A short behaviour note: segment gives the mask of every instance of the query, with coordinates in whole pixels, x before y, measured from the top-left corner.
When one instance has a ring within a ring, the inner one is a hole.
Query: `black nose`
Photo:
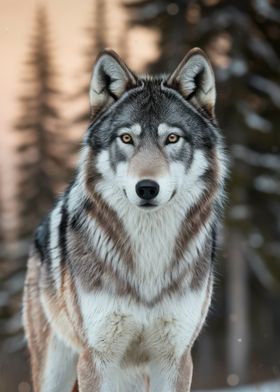
[[[158,195],[159,191],[159,185],[155,181],[149,180],[142,180],[136,184],[136,192],[138,196],[142,199],[146,200],[150,200],[154,198]]]

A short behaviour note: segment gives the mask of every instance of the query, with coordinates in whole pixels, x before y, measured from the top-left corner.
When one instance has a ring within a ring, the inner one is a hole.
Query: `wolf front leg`
[[[176,383],[176,392],[186,392],[190,391],[192,379],[193,371],[193,364],[191,354],[188,350],[181,358],[178,373]]]
[[[116,364],[105,362],[101,365],[99,360],[99,366],[96,366],[95,357],[93,350],[87,349],[80,355],[78,363],[78,380],[79,392],[150,392],[148,379],[143,371],[134,371],[131,369],[125,369],[121,368]]]
[[[152,363],[151,367],[150,388],[151,392],[189,392],[190,390],[192,378],[193,368],[192,360],[190,351],[188,349],[182,356],[179,361],[168,361],[164,360]]]
[[[77,370],[78,380],[79,392],[101,392],[101,376],[94,362],[93,354],[90,349],[89,349],[82,352],[79,357]]]
[[[72,349],[68,347],[53,333],[49,338],[46,352],[44,362],[42,365],[41,374],[41,385],[38,390],[41,392],[72,392],[76,379],[76,371],[78,356]]]
[[[41,264],[37,254],[33,254],[29,259],[28,264],[28,271],[24,288],[23,315],[24,327],[31,361],[32,383],[34,392],[71,392],[76,378],[76,374],[77,354],[62,341],[56,334],[49,323],[42,305],[40,288]]]
[[[78,362],[77,372],[78,374],[78,380],[79,392],[115,392],[119,391],[118,381],[116,379],[116,374],[111,374],[115,372],[111,372],[107,365],[102,366],[102,369],[98,369],[95,359],[95,356],[92,349],[87,349],[81,353]]]

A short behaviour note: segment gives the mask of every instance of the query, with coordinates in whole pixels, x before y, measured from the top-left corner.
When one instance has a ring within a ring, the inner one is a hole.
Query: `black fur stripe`
[[[214,225],[212,229],[212,242],[211,257],[211,261],[214,262],[215,260],[216,253],[217,241],[217,234],[216,225]]]
[[[49,247],[50,241],[50,215],[47,215],[46,217],[38,228],[36,229],[35,234],[34,242],[35,248],[38,252],[40,256],[42,262],[48,262],[50,259]]]
[[[93,203],[89,200],[87,199],[82,202],[80,207],[77,212],[73,215],[71,217],[70,222],[70,226],[73,231],[77,232],[81,231],[83,227],[87,217],[87,214],[85,214],[86,211],[86,213],[94,208],[93,205]]]
[[[67,228],[69,217],[68,211],[67,208],[67,204],[68,198],[66,198],[63,203],[61,209],[61,219],[59,227],[59,245],[61,253],[61,262],[65,262],[67,255]]]

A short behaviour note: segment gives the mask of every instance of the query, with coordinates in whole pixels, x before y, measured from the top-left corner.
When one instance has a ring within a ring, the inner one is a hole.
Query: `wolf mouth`
[[[147,203],[142,203],[144,204],[140,204],[139,207],[148,208],[153,208],[159,206],[157,204]]]
[[[159,207],[159,204],[155,203],[145,202],[147,203],[138,204],[137,207],[145,209],[151,209]],[[174,190],[171,196],[168,201],[168,203],[171,201],[176,194],[177,192],[178,191]],[[123,189],[123,192],[126,198],[128,199],[127,193],[125,189]]]

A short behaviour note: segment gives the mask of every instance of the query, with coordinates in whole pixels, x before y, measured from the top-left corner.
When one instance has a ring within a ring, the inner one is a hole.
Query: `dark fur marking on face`
[[[164,77],[159,77],[152,79],[142,79],[141,82],[144,86],[140,89],[136,88],[126,93],[125,97],[116,102],[113,106],[96,121],[91,124],[89,128],[87,141],[92,147],[95,153],[99,153],[102,148],[107,148],[116,135],[116,131],[125,126],[129,128],[136,123],[140,124],[142,131],[139,139],[146,140],[150,138],[155,143],[158,139],[158,126],[162,123],[168,124],[172,127],[177,127],[183,131],[183,138],[190,144],[197,148],[210,148],[214,145],[216,138],[215,127],[209,119],[199,115],[196,109],[182,98],[180,99],[172,89],[162,89],[161,87]]]
[[[116,166],[121,162],[125,162],[126,160],[127,159],[125,154],[116,143],[112,147],[111,145],[112,152],[110,158],[110,165],[113,171],[116,172]]]
[[[193,159],[194,150],[192,145],[186,142],[184,142],[181,147],[180,149],[170,153],[170,158],[171,156],[172,161],[177,162],[181,162],[183,163],[186,170],[191,166],[191,163]]]
[[[96,167],[96,156],[92,150],[90,150],[90,151],[87,158],[86,165],[85,170],[86,168],[86,173],[85,184],[90,193],[94,192],[94,188],[96,183],[101,179],[101,174],[97,172]]]

